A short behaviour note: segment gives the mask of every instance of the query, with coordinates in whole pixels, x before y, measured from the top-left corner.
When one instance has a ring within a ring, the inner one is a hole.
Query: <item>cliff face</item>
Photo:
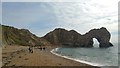
[[[103,27],[99,29],[93,29],[91,30],[87,33],[83,35],[80,34],[73,30],[70,30],[70,31],[60,28],[58,28],[51,32],[45,35],[43,38],[47,40],[51,43],[57,45],[69,46],[76,47],[93,47],[93,42],[94,44],[93,39],[94,38],[96,38],[100,44],[99,47],[108,47],[113,46],[109,41],[111,36],[109,32],[106,28]]]
[[[93,47],[93,38],[96,38],[100,44],[99,43],[99,47],[107,47],[114,46],[109,42],[110,40],[110,38],[111,36],[109,32],[106,28],[103,27],[99,29],[93,29],[91,30],[87,33],[83,35],[80,34],[74,30],[70,30],[70,31],[60,28],[55,29],[55,30],[50,32],[43,37],[42,38],[38,37],[30,32],[29,30],[25,29],[18,29],[10,26],[0,25],[0,29],[2,26],[2,33],[0,33],[0,35],[2,35],[2,44],[6,44],[10,45],[14,44],[27,46],[28,45],[53,45],[51,44],[55,45],[59,45],[57,46],[63,45],[61,46],[76,47]],[[1,39],[1,36],[0,37]]]
[[[100,44],[99,43],[99,47],[107,47],[114,46],[109,42],[110,40],[111,35],[110,32],[105,28],[103,27],[99,29],[93,29],[89,31],[89,32],[84,35],[86,37],[84,38],[90,39],[86,41],[88,42],[85,44],[89,44],[91,40],[93,43],[93,38],[96,38]],[[92,43],[91,45],[93,45]],[[90,40],[90,41],[89,42],[89,40]]]
[[[27,46],[30,45],[43,45],[48,42],[45,41],[45,40],[38,37],[30,32],[29,30],[25,29],[19,29],[9,26],[1,25],[0,27],[2,27],[2,44],[6,44],[10,45],[14,44]]]
[[[59,28],[57,29],[56,29],[53,31],[49,33],[42,38],[44,38],[53,44],[60,45],[66,45],[70,46],[74,45],[74,43],[78,40],[81,35],[75,31],[74,30],[68,31],[64,29]]]

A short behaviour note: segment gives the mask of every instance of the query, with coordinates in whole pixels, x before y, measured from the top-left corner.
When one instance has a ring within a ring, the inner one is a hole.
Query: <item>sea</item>
[[[98,44],[94,44],[94,47],[90,48],[79,48],[81,47],[73,48],[67,48],[69,47],[65,48],[67,47],[64,48],[64,47],[53,49],[51,52],[56,55],[60,56],[64,58],[70,59],[75,61],[84,63],[94,66],[116,66],[120,65],[119,63],[118,65],[118,53],[120,56],[120,52],[118,52],[118,44],[117,43],[113,43],[114,46],[113,47],[105,48],[99,48]]]

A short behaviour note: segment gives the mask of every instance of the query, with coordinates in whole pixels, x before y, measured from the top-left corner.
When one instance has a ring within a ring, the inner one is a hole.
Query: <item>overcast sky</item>
[[[3,2],[2,5],[2,24],[3,24],[16,27],[19,28],[23,28],[28,29],[33,33],[40,37],[43,36],[50,31],[51,31],[56,28],[64,28],[68,30],[74,29],[75,30],[81,34],[85,34],[87,32],[91,29],[96,28],[106,27],[110,32],[112,34],[112,38],[111,41],[114,42],[118,42],[118,5],[118,0],[80,0],[80,2]]]

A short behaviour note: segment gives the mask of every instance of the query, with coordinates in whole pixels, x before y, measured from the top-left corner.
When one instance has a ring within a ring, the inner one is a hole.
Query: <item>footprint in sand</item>
[[[15,66],[15,64],[11,65],[14,66]]]
[[[12,62],[10,61],[12,60],[8,60],[8,63]]]
[[[23,59],[26,60],[28,60],[28,58]]]
[[[20,66],[17,67],[21,67],[20,68],[24,66],[24,65]]]
[[[21,58],[21,56],[18,57]]]
[[[60,63],[57,65],[62,65]]]
[[[4,66],[7,66],[8,63],[6,63],[8,62],[4,63]]]
[[[4,57],[2,58],[6,58],[8,57]]]
[[[16,53],[19,54],[19,52]]]

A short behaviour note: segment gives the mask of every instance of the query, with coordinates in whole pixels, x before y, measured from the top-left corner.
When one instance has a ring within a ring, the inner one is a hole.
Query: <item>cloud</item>
[[[90,29],[97,28],[105,27],[112,33],[112,37],[114,37],[117,39],[118,28],[118,24],[117,19],[118,18],[117,1],[111,0],[98,1],[94,0],[81,0],[81,2],[41,2],[29,3],[31,2],[23,3],[3,3],[3,24],[6,24],[16,26],[20,28],[27,28],[34,33],[39,36],[43,36],[44,35],[48,32],[56,28],[63,27],[61,28],[65,28],[69,30],[73,29],[82,34],[84,34],[90,30]],[[113,42],[117,41],[115,39],[111,41],[115,41]]]
[[[76,26],[76,29],[80,29],[82,32],[90,29],[91,28],[101,27],[105,26],[103,27],[108,27],[108,29],[113,30],[113,29],[117,31],[117,24],[118,26],[117,22],[118,24],[117,19],[117,10],[116,10],[105,12],[107,10],[102,11],[98,11],[103,9],[99,8],[99,6],[100,8],[102,4],[100,5],[99,4],[93,5],[89,4],[89,2],[85,4],[81,2],[79,3],[56,3],[52,4],[58,19],[57,18],[59,25],[59,26],[69,28],[67,29],[71,28],[75,28]],[[111,6],[105,5],[107,6],[103,5],[107,8],[106,9],[110,7]],[[115,28],[111,29],[109,28],[112,27],[111,25],[113,25],[113,28],[115,25]],[[94,7],[89,7],[90,5]],[[90,9],[88,10],[86,12],[86,9]],[[112,7],[111,9],[113,9]],[[92,12],[91,10],[92,8]],[[83,28],[82,30],[81,28]]]
[[[3,2],[80,2],[85,0],[0,0]]]
[[[57,14],[58,22],[59,26],[56,27],[61,27],[71,30],[69,29],[74,29],[78,31],[79,33],[84,34],[90,30],[90,29],[97,28],[105,27],[109,30],[112,35],[112,38],[115,39],[111,41],[117,42],[118,36],[117,37],[118,33],[118,18],[117,20],[118,16],[117,3],[117,1],[113,3],[113,0],[110,0],[110,1],[110,3],[103,3],[103,1],[99,1],[101,2],[93,0],[91,1],[86,1],[78,3],[54,3],[53,9],[54,8],[55,10],[56,16]],[[108,0],[105,1],[108,2],[109,2]]]

